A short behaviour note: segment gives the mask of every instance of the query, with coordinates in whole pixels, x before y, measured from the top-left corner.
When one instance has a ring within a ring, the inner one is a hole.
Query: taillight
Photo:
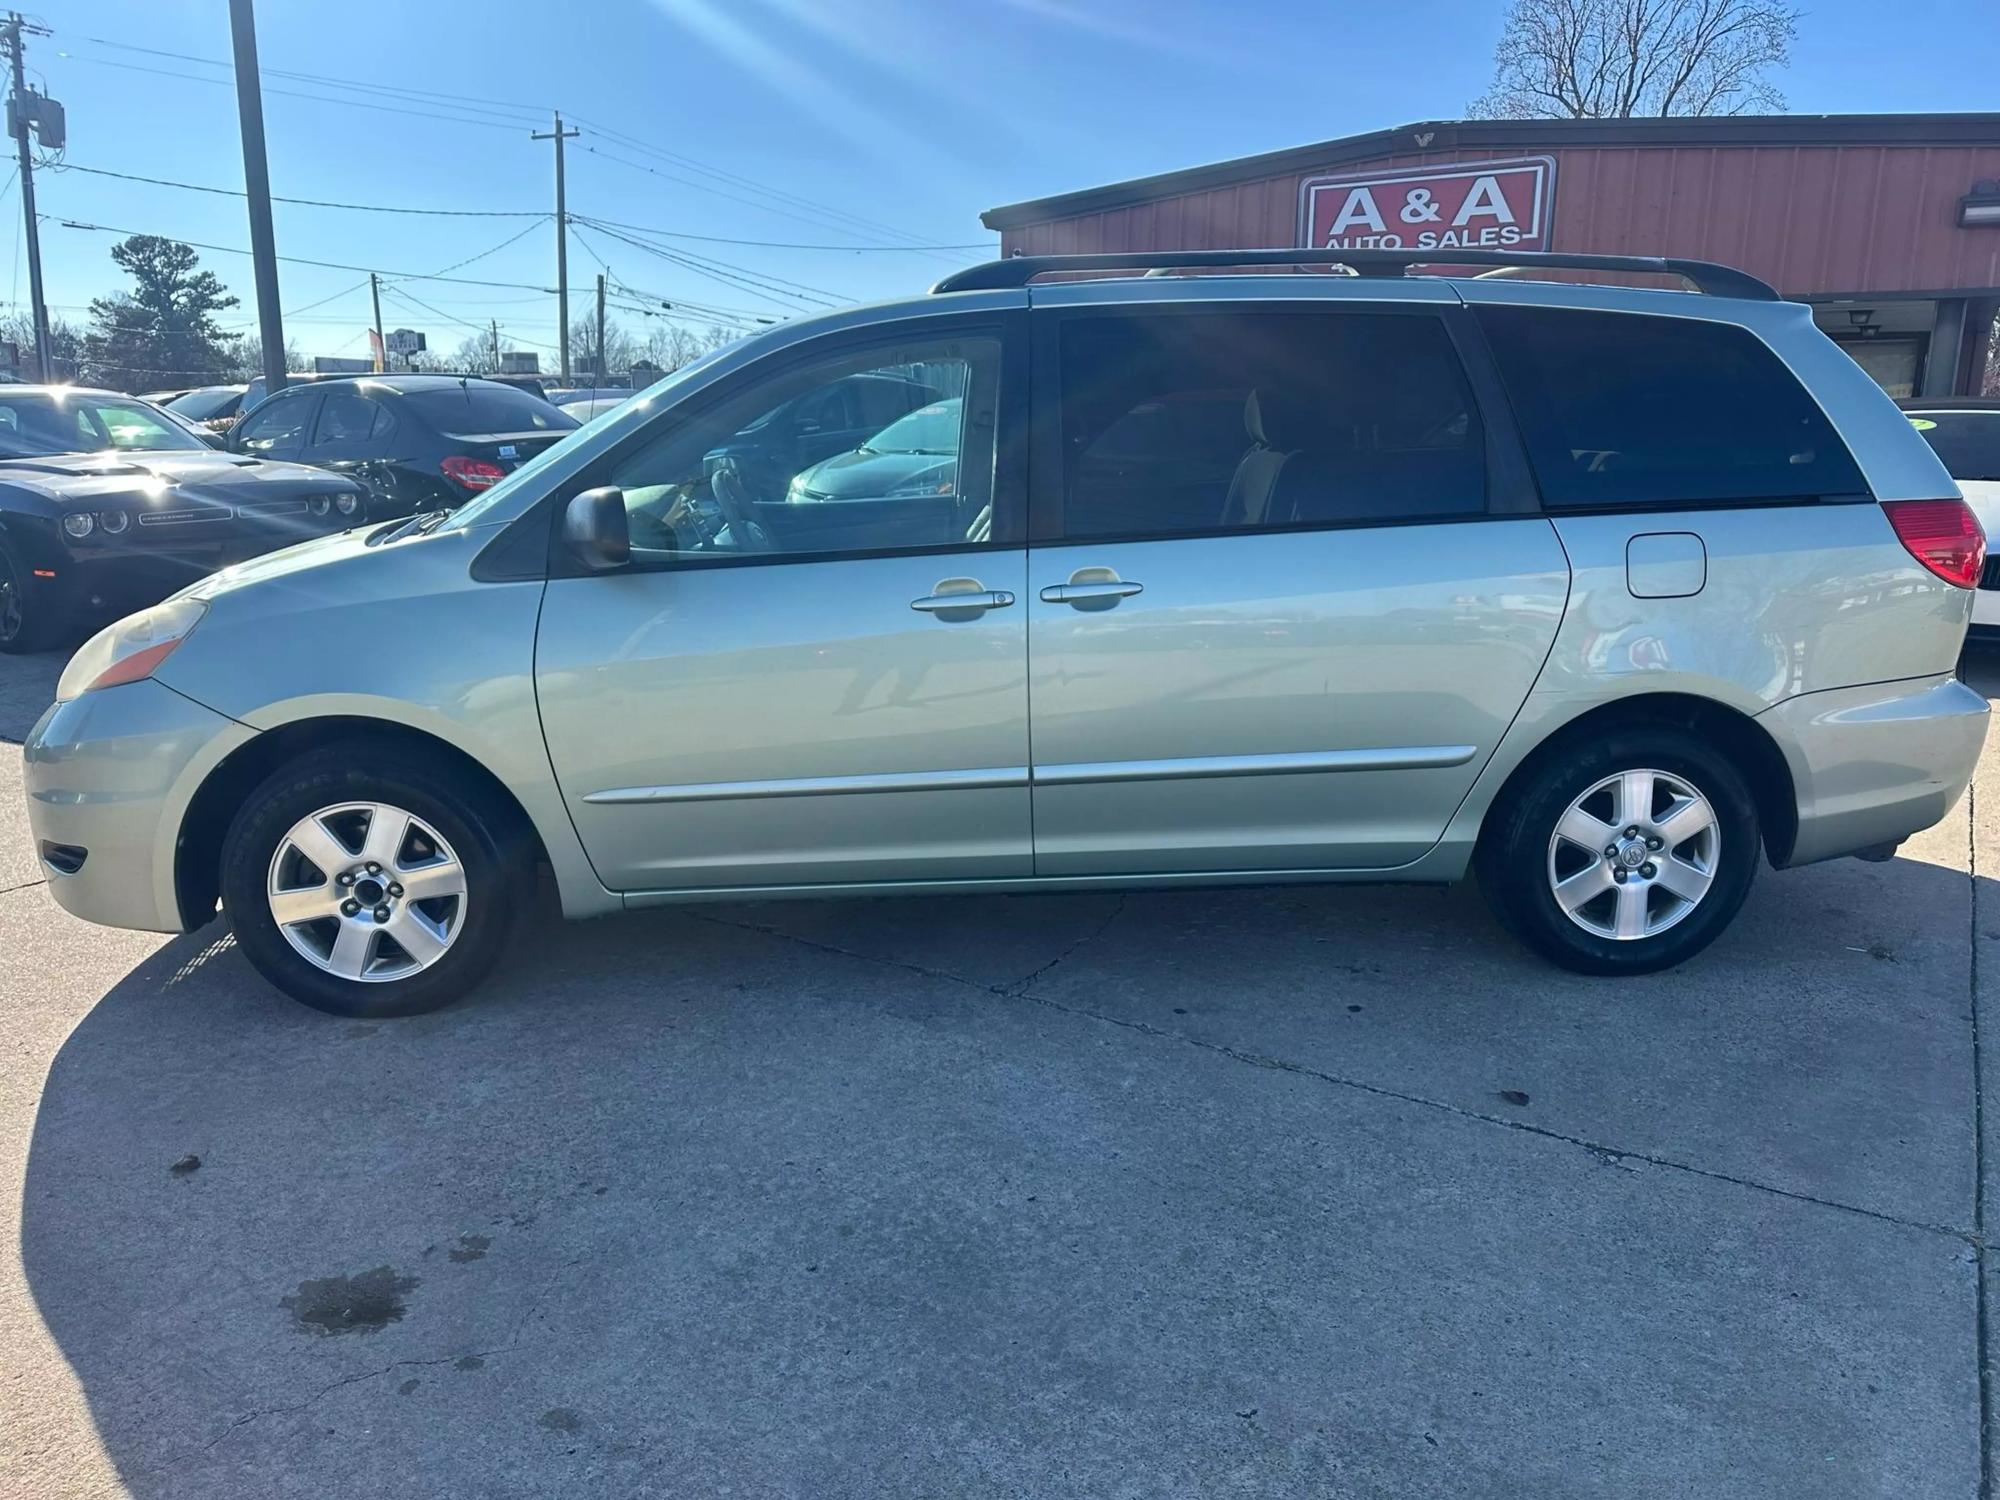
[[[440,468],[447,477],[470,490],[484,490],[505,477],[506,471],[486,460],[463,456],[448,456],[441,461]]]
[[[1957,586],[1970,589],[1977,585],[1985,560],[1986,538],[1975,515],[1963,499],[1886,501],[1882,506],[1900,540],[1914,557],[1936,575]]]

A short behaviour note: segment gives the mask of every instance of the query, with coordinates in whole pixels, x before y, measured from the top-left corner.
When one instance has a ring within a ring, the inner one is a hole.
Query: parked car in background
[[[553,404],[567,406],[582,402],[628,399],[634,392],[631,386],[604,385],[549,388],[545,394]]]
[[[1944,464],[1977,517],[1989,541],[2000,535],[2000,398],[1949,397],[1943,398],[1905,398],[1898,403]],[[1974,638],[2000,639],[2000,560],[1990,552],[1975,595],[1969,635]]]
[[[530,375],[520,375],[500,373],[491,373],[477,377],[494,383],[501,384],[543,399],[548,399],[548,385],[541,377]]]
[[[376,520],[450,508],[485,489],[580,425],[576,418],[542,398],[507,385],[472,377],[419,374],[343,378],[288,388],[242,416],[227,436],[230,451],[264,458],[302,462],[346,474],[367,490],[366,518]]]
[[[941,399],[945,392],[900,372],[863,371],[805,393],[766,413],[716,447],[707,458],[711,470],[727,461],[754,492],[783,494],[793,478],[803,470],[837,454],[857,449],[872,435],[899,418]]]
[[[632,397],[630,392],[604,393],[584,399],[566,401],[559,404],[561,409],[580,423],[586,423],[604,412],[616,409]]]
[[[334,381],[374,377],[343,372],[292,372],[286,376],[286,390]],[[246,414],[264,401],[269,393],[266,378],[260,375],[253,378],[246,384],[243,397],[238,409],[238,416]]]
[[[1889,853],[1963,794],[1986,736],[1988,704],[1955,676],[1985,539],[1937,458],[1878,387],[1792,303],[1743,273],[1690,261],[1453,251],[1451,261],[1685,276],[1700,292],[1404,274],[1421,255],[1343,250],[1356,275],[1237,275],[1247,263],[1310,265],[1325,250],[1015,258],[953,273],[928,297],[790,321],[687,367],[453,513],[327,540],[240,567],[97,636],[74,659],[24,750],[29,817],[55,901],[91,921],[174,932],[205,925],[221,905],[248,960],[290,995],[340,1015],[404,1014],[445,1004],[497,961],[527,904],[551,889],[572,918],[682,900],[1454,879],[1472,871],[1507,928],[1558,965],[1598,975],[1644,974],[1694,956],[1727,929],[1761,867]],[[794,505],[790,485],[823,451],[772,477],[734,464],[727,450],[866,389],[917,410],[956,396],[952,492]],[[1237,422],[1169,432],[1156,419],[1228,404]],[[1030,285],[1038,274],[1110,269],[1125,277]],[[1151,465],[1145,430],[1184,458]],[[1143,277],[1164,265],[1226,274]]]
[[[949,497],[955,492],[956,470],[962,419],[962,399],[956,397],[929,404],[890,424],[854,450],[834,456],[797,474],[788,487],[786,498],[789,503],[804,503]]]
[[[139,399],[87,388],[0,386],[0,650],[15,652],[44,649],[90,615],[145,606],[229,563],[352,525],[360,518],[362,492],[350,481],[309,468],[218,453],[179,420]]]
[[[163,390],[140,393],[138,398],[158,406],[165,406],[175,399],[188,393],[188,388],[175,388]]]
[[[205,425],[218,432],[225,432],[240,413],[244,399],[249,388],[247,384],[204,386],[184,393],[164,403],[167,409],[191,421]]]

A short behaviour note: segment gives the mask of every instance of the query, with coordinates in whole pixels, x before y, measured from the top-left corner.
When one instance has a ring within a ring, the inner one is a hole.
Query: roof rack
[[[1038,275],[1060,272],[1109,271],[1152,271],[1214,267],[1338,265],[1359,276],[1402,277],[1412,266],[1478,266],[1517,269],[1592,270],[1675,275],[1706,295],[1770,301],[1780,300],[1777,291],[1764,281],[1731,267],[1705,261],[1669,257],[1472,250],[1333,250],[1323,247],[1228,250],[1167,251],[1021,256],[982,263],[948,275],[932,286],[933,293],[1025,287]]]

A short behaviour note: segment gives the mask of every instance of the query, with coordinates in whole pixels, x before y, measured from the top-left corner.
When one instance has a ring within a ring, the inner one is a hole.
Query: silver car
[[[926,297],[786,324],[688,367],[584,428],[458,510],[317,541],[224,571],[86,643],[25,748],[31,827],[56,900],[94,922],[181,932],[225,914],[250,961],[304,1003],[347,1016],[418,1012],[456,997],[496,960],[546,865],[566,916],[710,899],[1458,879],[1473,868],[1505,925],[1556,964],[1600,975],[1660,969],[1704,949],[1738,911],[1756,871],[1854,854],[1883,859],[1962,795],[1986,732],[1987,704],[1954,678],[1985,539],[1936,456],[1889,399],[1794,306],[1744,274],[1695,262],[1453,253],[1455,268],[1502,262],[1678,276],[1690,291],[1405,274],[1414,255],[1344,252],[1347,274],[1295,274],[1321,250],[1010,260],[957,273]],[[950,480],[831,504],[799,503],[788,482],[827,456],[806,427],[767,420],[803,396],[871,386],[860,373],[955,399]]]

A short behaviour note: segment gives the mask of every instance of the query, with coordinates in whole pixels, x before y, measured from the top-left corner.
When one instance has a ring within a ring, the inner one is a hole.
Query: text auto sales
[[[1377,187],[1366,185],[1351,186],[1320,245],[1337,249],[1500,249],[1516,247],[1533,235],[1521,227],[1496,176],[1488,175],[1475,178],[1447,222],[1444,204],[1438,203],[1432,190],[1421,186],[1402,189],[1402,203],[1390,205],[1397,224],[1393,227],[1384,214]]]

